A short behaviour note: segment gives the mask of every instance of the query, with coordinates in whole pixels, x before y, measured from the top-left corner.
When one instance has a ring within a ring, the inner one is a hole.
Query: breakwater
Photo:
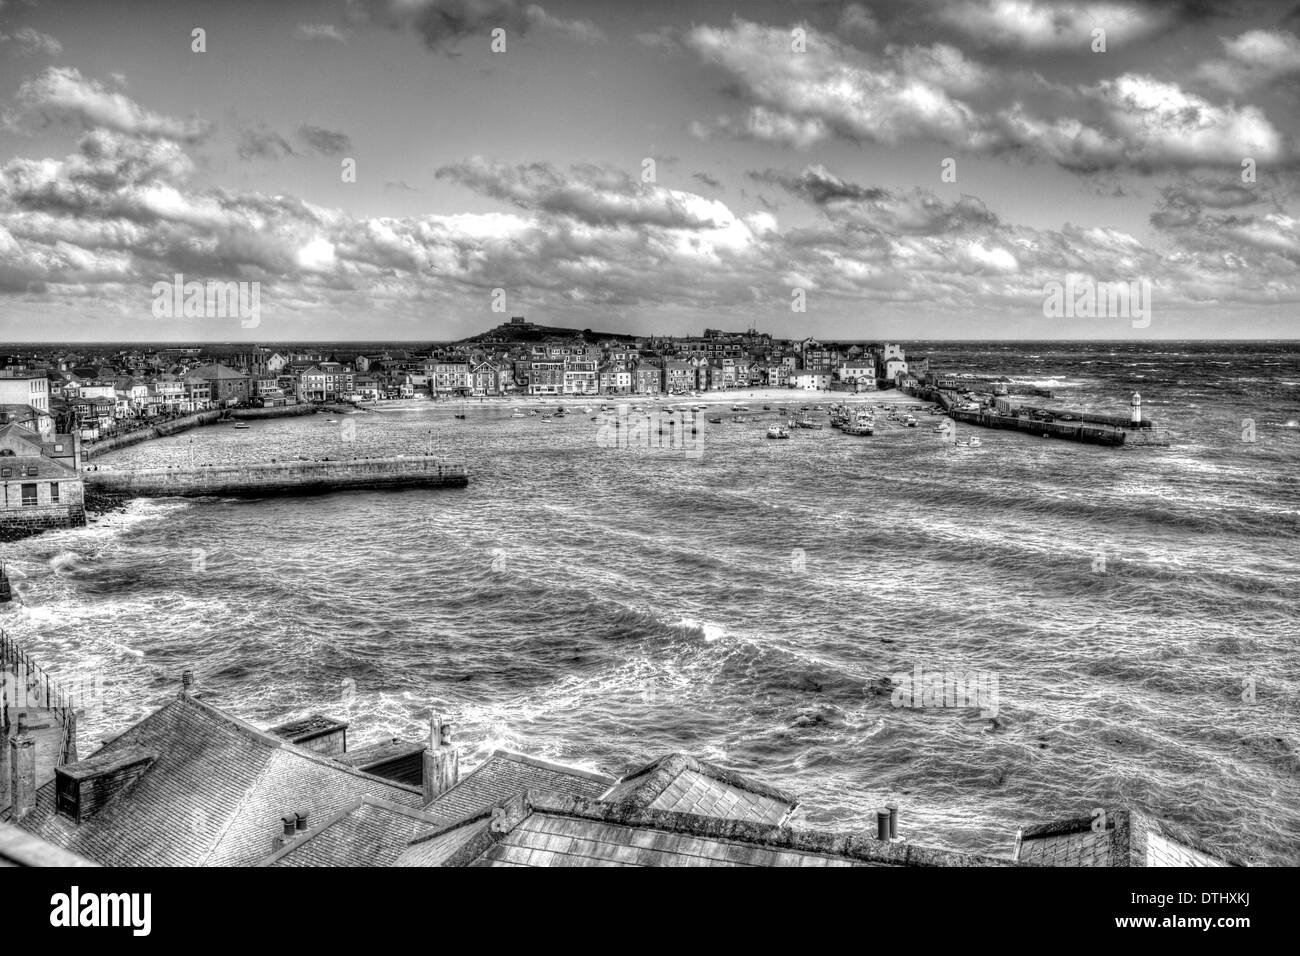
[[[129,433],[83,443],[82,450],[83,459],[89,459],[108,452],[135,445],[148,440],[164,437],[216,422],[221,416],[221,412],[213,410],[201,412],[167,421],[154,426],[135,430]]]
[[[469,473],[463,464],[449,463],[427,456],[399,457],[329,461],[292,461],[124,471],[96,471],[85,474],[87,504],[96,507],[112,506],[130,498],[183,497],[260,497],[325,494],[338,491],[394,489],[418,487],[466,487]]]
[[[134,430],[129,433],[83,443],[82,451],[83,459],[90,459],[106,453],[157,438],[165,437],[196,428],[232,419],[264,419],[312,415],[318,411],[316,406],[307,404],[263,408],[240,408],[199,412],[147,427]]]

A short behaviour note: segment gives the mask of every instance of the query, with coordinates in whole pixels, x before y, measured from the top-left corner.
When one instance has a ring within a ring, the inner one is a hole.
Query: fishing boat
[[[788,431],[783,427],[779,425],[773,425],[768,428],[766,437],[769,439],[788,439],[790,436]]]
[[[913,428],[917,427],[918,423],[914,416],[909,414],[904,420],[905,427]]]
[[[12,589],[3,564],[0,564],[0,603],[6,603],[12,601]]]
[[[870,436],[874,434],[874,418],[868,413],[859,413],[852,421],[845,424],[842,429],[843,433],[847,435],[858,436]]]
[[[821,429],[825,426],[821,423],[815,422],[805,418],[801,418],[792,422],[796,427],[804,429]]]
[[[250,426],[245,422],[239,421],[234,423],[233,428],[236,429],[248,429]]]

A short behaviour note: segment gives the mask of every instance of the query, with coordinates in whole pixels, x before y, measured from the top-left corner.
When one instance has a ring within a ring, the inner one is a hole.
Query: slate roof
[[[489,759],[424,808],[441,825],[479,815],[496,804],[530,789],[594,798],[608,790],[616,781],[612,777],[503,750],[496,750]]]
[[[627,776],[601,797],[602,801],[635,809],[652,809],[778,825],[784,822],[798,805],[797,797],[772,787],[751,780],[735,772],[677,753],[666,756]]]
[[[1157,866],[1195,867],[1225,867],[1234,865],[1190,835],[1139,812],[1115,811],[1107,814],[1104,828],[1094,829],[1094,817],[1077,817],[1024,828],[1017,835],[1014,859],[1046,866],[1087,867],[1134,867]]]
[[[57,846],[107,865],[250,865],[268,856],[284,814],[305,809],[313,821],[329,817],[365,795],[417,809],[422,799],[420,790],[348,768],[325,756],[308,751],[224,713],[195,697],[177,697],[103,746],[99,754],[139,747],[156,752],[157,758],[126,795],[79,824],[55,812],[55,781],[38,788],[35,808],[20,824],[22,828]]]
[[[868,835],[806,831],[682,813],[638,809],[577,797],[528,791],[476,817],[423,836],[398,858],[398,865],[479,866],[1014,866],[1013,861],[932,849],[905,843],[879,841]]]
[[[0,457],[0,468],[12,469],[12,474],[3,480],[10,481],[17,481],[24,478],[47,479],[66,481],[76,479],[80,477],[74,469],[57,460],[40,455]],[[36,474],[31,473],[32,468],[36,468]]]
[[[50,844],[16,827],[0,823],[0,868],[11,867],[95,867],[93,863]]]
[[[344,866],[392,866],[418,831],[428,829],[434,818],[416,809],[368,796],[358,798],[263,861],[261,865],[281,867]]]

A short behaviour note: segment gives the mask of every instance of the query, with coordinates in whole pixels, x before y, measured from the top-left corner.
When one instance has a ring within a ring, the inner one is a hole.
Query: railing
[[[75,713],[78,696],[49,675],[21,646],[2,629],[0,629],[0,672],[12,673],[15,678],[15,701],[9,702],[7,686],[0,696],[0,729],[5,734],[9,733],[8,709],[11,705],[16,709],[30,707],[49,710],[64,728],[63,751],[70,749],[69,737],[75,724]]]

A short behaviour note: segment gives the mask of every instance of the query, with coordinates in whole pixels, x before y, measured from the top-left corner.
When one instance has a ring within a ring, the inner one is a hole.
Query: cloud
[[[517,0],[349,0],[349,11],[355,17],[393,29],[415,32],[430,51],[451,54],[462,40],[472,36],[482,37],[485,48],[492,29],[504,28],[508,36],[525,34],[531,22]]]
[[[306,40],[328,40],[343,44],[347,43],[349,31],[327,23],[315,23],[313,24],[301,24],[296,27],[294,34],[296,38]]]
[[[340,155],[351,150],[352,146],[351,140],[346,134],[333,131],[312,125],[304,124],[299,127],[296,134],[298,139],[312,149],[324,155],[331,156]]]
[[[1100,113],[1100,122],[1092,126],[1071,117],[1044,122],[1015,108],[1000,115],[1010,140],[1047,156],[1067,168],[1082,171],[1128,167],[1142,172],[1223,164],[1238,167],[1242,157],[1249,156],[1260,162],[1279,163],[1294,160],[1293,148],[1267,118],[1262,109],[1254,106],[1216,105],[1174,84],[1139,75],[1126,74],[1079,91]]]
[[[1221,38],[1227,58],[1210,61],[1201,65],[1197,74],[1204,80],[1230,93],[1240,95],[1252,89],[1300,72],[1300,40],[1294,34],[1279,30],[1253,30],[1231,38]]]
[[[723,188],[721,182],[713,176],[705,172],[697,172],[692,174],[692,178],[704,185],[716,190],[720,190]]]
[[[17,30],[10,36],[0,32],[0,45],[12,43],[17,46],[20,52],[27,55],[42,54],[50,56],[57,56],[61,54],[63,49],[62,44],[54,37],[29,27],[24,27]]]
[[[995,71],[945,44],[887,47],[881,56],[854,50],[831,36],[809,31],[806,54],[791,54],[786,31],[737,20],[729,28],[697,27],[687,37],[692,50],[727,74],[729,87],[747,107],[741,116],[725,115],[688,124],[688,132],[705,139],[721,135],[758,140],[803,149],[834,138],[894,146],[906,140],[937,142],[981,155],[1020,152],[1030,159],[1047,158],[1068,169],[1085,173],[1121,168],[1147,172],[1240,162],[1245,155],[1270,164],[1295,161],[1295,143],[1286,139],[1257,105],[1216,104],[1174,83],[1132,73],[1073,88],[1034,79],[1037,102],[1032,110],[1020,100],[1005,108],[977,106],[982,94],[1004,82]]]
[[[403,192],[416,192],[421,191],[404,180],[398,180],[396,181],[386,181],[383,187],[387,190]]]
[[[730,28],[698,26],[688,34],[687,43],[703,60],[725,71],[743,96],[753,102],[743,119],[724,117],[691,128],[698,137],[718,132],[804,148],[833,136],[892,145],[904,139],[931,137],[973,149],[986,149],[994,143],[993,133],[975,110],[951,94],[950,88],[964,88],[988,74],[953,47],[918,48],[892,47],[884,58],[856,51],[831,36],[808,30],[808,53],[791,54],[789,32],[736,19]]]
[[[574,167],[566,175],[548,163],[517,165],[491,162],[481,157],[473,157],[463,163],[442,167],[435,173],[438,179],[450,179],[490,197],[507,201],[519,208],[575,218],[591,225],[648,225],[684,229],[713,229],[735,218],[724,205],[695,195],[635,181],[627,173],[608,167],[585,165]]]
[[[16,93],[17,112],[6,117],[6,125],[66,125],[81,129],[104,128],[135,136],[162,138],[185,143],[196,143],[207,137],[211,131],[211,125],[198,120],[182,120],[161,115],[145,109],[123,94],[108,91],[97,81],[85,78],[74,68],[50,67],[37,78],[24,81]]]
[[[606,40],[605,34],[589,20],[583,19],[566,20],[549,15],[541,6],[533,4],[526,7],[525,14],[530,24],[539,29],[555,33],[583,43],[597,43]]]
[[[281,135],[260,123],[257,127],[242,130],[236,149],[237,155],[243,160],[247,161],[255,159],[268,160],[277,160],[285,156],[297,155],[290,143]]]
[[[1123,46],[1152,35],[1169,21],[1169,13],[1120,3],[1050,3],[1039,0],[970,0],[966,3],[945,5],[938,14],[942,21],[964,33],[978,44],[998,48],[1009,48],[1033,53],[1060,52],[1090,53],[1093,29],[1105,29],[1107,49]]]

